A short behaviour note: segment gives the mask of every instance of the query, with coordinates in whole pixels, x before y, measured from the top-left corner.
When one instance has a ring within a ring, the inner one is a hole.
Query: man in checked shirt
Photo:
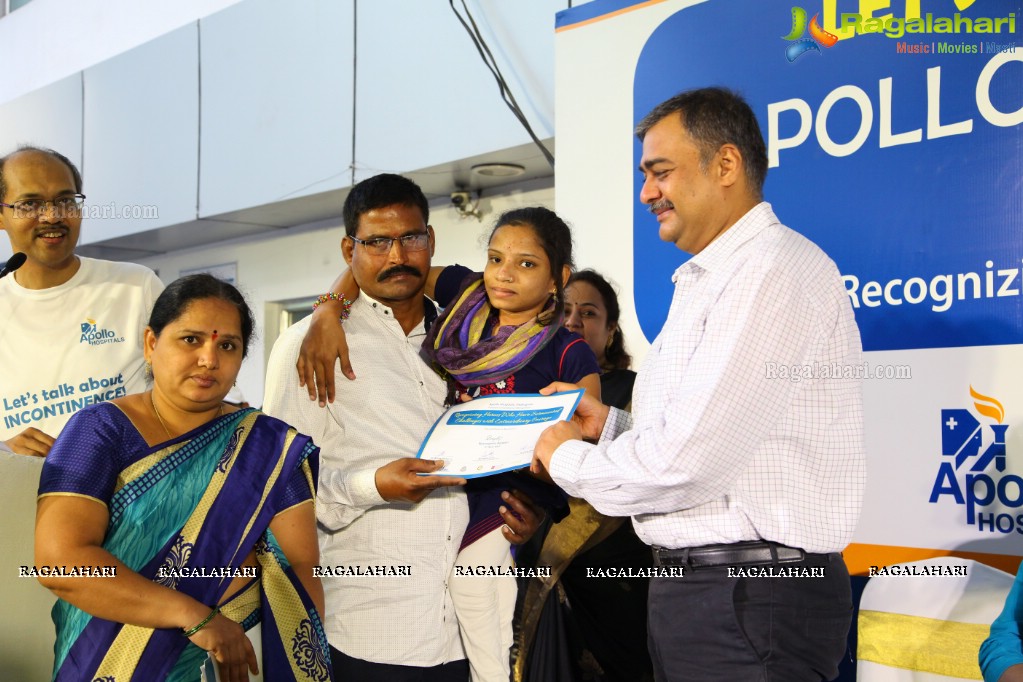
[[[641,199],[657,219],[660,238],[693,255],[673,274],[674,294],[668,316],[640,371],[633,398],[633,416],[584,398],[574,420],[548,428],[536,446],[534,469],[545,468],[562,488],[610,516],[632,516],[638,536],[652,546],[656,566],[685,567],[685,577],[653,577],[649,595],[649,643],[657,680],[775,680],[789,682],[835,678],[853,614],[848,573],[840,552],[850,541],[860,512],[865,478],[861,384],[858,372],[835,372],[793,383],[768,367],[856,367],[862,362],[859,332],[836,265],[815,245],[779,222],[761,195],[768,164],[763,138],[751,108],[739,96],[717,87],[684,92],[657,106],[636,128],[643,145]],[[544,392],[568,388],[557,384]]]

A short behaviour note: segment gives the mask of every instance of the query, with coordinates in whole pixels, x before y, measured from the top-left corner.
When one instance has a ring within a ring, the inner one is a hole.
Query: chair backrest
[[[1002,571],[971,560],[954,557],[943,557],[878,568],[884,573],[870,578],[862,594],[857,629],[857,682],[949,682],[953,680],[982,680],[978,659],[979,645],[988,637],[991,623],[999,616],[1015,577]]]
[[[48,680],[52,674],[55,633],[50,613],[56,598],[32,577],[18,577],[21,566],[33,567],[33,539],[37,492],[43,459],[0,452],[0,499],[3,503],[3,529],[0,535],[0,616],[0,680]]]

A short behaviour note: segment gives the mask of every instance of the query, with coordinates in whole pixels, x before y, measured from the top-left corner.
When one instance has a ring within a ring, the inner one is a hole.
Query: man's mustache
[[[378,282],[382,282],[390,277],[401,274],[406,274],[422,278],[422,273],[414,267],[407,265],[398,265],[384,271],[378,275],[377,280]]]
[[[649,205],[647,210],[652,213],[656,213],[659,211],[667,209],[673,209],[674,207],[673,203],[669,200],[662,200]]]

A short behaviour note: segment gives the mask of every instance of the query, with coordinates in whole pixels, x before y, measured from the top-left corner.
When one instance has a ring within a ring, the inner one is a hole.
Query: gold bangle
[[[211,612],[202,621],[192,628],[187,630],[183,629],[183,636],[187,638],[191,637],[211,622],[220,611],[219,606],[215,606]]]

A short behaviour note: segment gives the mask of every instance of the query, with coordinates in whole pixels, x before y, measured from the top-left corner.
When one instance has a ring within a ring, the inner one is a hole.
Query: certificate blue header
[[[451,414],[447,422],[450,425],[469,426],[490,425],[503,426],[522,425],[548,422],[559,418],[564,411],[561,407],[535,410],[503,410],[499,411],[483,410],[472,410],[459,412]]]

